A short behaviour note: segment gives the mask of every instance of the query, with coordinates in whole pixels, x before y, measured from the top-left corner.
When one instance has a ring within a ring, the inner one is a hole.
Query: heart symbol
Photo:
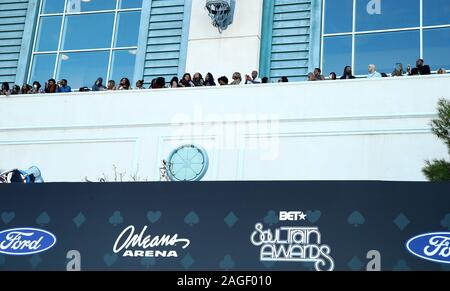
[[[306,210],[307,220],[311,223],[316,223],[320,218],[322,214],[320,210],[313,210],[315,211],[308,210],[307,212]]]
[[[116,262],[118,258],[117,254],[105,254],[103,258],[104,261],[107,266],[110,267]]]
[[[148,211],[147,214],[147,218],[152,224],[156,223],[160,219],[162,215],[161,211]]]
[[[15,213],[13,212],[3,212],[1,216],[2,220],[3,221],[5,225],[9,223],[14,219],[15,215]]]

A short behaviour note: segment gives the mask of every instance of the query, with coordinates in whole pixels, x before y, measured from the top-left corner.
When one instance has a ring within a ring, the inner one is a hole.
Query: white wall
[[[205,180],[257,180],[261,179],[280,180],[424,180],[421,170],[426,159],[448,158],[447,147],[431,133],[429,123],[436,114],[436,104],[439,98],[450,98],[450,75],[425,77],[386,78],[375,80],[332,81],[202,88],[170,89],[121,92],[104,92],[0,97],[0,169],[27,168],[32,165],[40,166],[46,181],[81,181],[86,176],[93,181],[104,174],[113,179],[113,163],[120,172],[127,171],[126,176],[137,171],[141,179],[158,180],[161,160],[167,157],[170,151],[179,145],[193,142],[206,148],[210,158],[210,166]]]
[[[200,72],[205,76],[207,72],[211,72],[216,79],[223,75],[227,76],[231,82],[231,77],[234,72],[241,72],[243,79],[246,73],[250,75],[251,71],[259,68],[259,58],[261,35],[262,7],[262,0],[256,0],[248,1],[237,0],[236,5],[233,24],[220,34],[217,28],[212,26],[211,20],[205,7],[206,0],[193,0],[189,34],[188,48],[186,64],[186,71],[191,73]]]

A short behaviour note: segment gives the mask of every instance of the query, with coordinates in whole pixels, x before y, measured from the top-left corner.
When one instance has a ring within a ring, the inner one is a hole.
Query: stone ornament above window
[[[212,20],[212,25],[218,29],[220,33],[228,28],[228,27],[233,21],[234,12],[235,8],[235,0],[206,0],[206,8]]]

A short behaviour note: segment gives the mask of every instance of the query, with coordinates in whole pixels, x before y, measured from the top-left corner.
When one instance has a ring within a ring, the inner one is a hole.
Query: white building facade
[[[91,87],[98,77],[117,81],[127,76],[133,84],[142,79],[147,88],[156,77],[164,77],[167,83],[173,77],[182,77],[185,72],[230,77],[235,71],[244,75],[256,70],[272,84],[112,92],[78,92],[63,94],[51,94],[0,96],[0,170],[38,166],[47,182],[110,179],[159,181],[162,161],[179,145],[192,144],[205,148],[210,163],[203,180],[384,180],[421,181],[425,179],[421,171],[426,160],[449,157],[447,149],[431,132],[430,122],[435,116],[438,99],[449,98],[450,79],[448,75],[417,76],[371,80],[363,78],[370,63],[376,64],[379,71],[389,75],[398,63],[414,67],[417,58],[424,58],[433,73],[450,69],[450,5],[447,0],[273,0],[232,0],[232,22],[221,32],[213,25],[203,0],[13,0],[0,2],[0,80],[12,86],[37,81],[43,85],[49,79],[67,79],[72,88]],[[324,76],[335,71],[339,78],[345,65],[352,66],[358,80],[313,82],[303,82],[314,68],[321,68]],[[280,77],[288,77],[290,84],[276,84]]]
[[[425,179],[421,171],[426,160],[449,158],[446,146],[431,133],[430,121],[436,117],[436,104],[440,98],[450,98],[450,75],[436,76],[352,80],[348,81],[304,82],[281,84],[247,85],[228,87],[189,88],[111,92],[28,95],[0,98],[0,161],[3,169],[24,168],[35,165],[40,168],[46,181],[96,181],[105,177],[111,181],[117,180],[114,175],[122,173],[124,180],[159,180],[162,160],[167,159],[171,151],[181,145],[194,144],[205,148],[209,158],[209,168],[203,180],[380,180],[421,181]]]

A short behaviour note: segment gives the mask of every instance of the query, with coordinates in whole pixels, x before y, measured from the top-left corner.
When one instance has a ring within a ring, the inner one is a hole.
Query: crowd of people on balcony
[[[217,79],[217,84],[213,75],[209,72],[203,77],[201,73],[197,72],[192,77],[190,73],[185,73],[180,81],[177,77],[173,77],[168,84],[164,77],[159,77],[152,80],[148,89],[191,87],[239,85],[248,84],[260,84],[269,83],[269,77],[259,78],[258,71],[255,70],[249,75],[242,76],[240,72],[234,72],[230,81],[225,75]],[[58,82],[54,79],[50,79],[42,86],[38,81],[34,81],[32,85],[24,84],[22,86],[14,85],[11,89],[8,82],[3,82],[1,86],[0,95],[38,94],[45,93],[61,93],[72,92],[72,88],[68,84],[67,79],[62,79]],[[144,80],[138,80],[133,88],[128,78],[122,78],[118,84],[113,80],[109,80],[105,86],[103,77],[99,77],[91,87],[85,87],[79,88],[78,92],[94,91],[133,90],[147,89],[144,84]],[[418,59],[414,68],[409,65],[404,69],[401,63],[396,64],[393,71],[390,75],[394,77],[421,75],[430,75],[431,71],[430,67],[424,64],[423,59]],[[337,80],[338,76],[335,72],[331,72],[327,79],[322,73],[320,68],[315,68],[314,72],[307,73],[307,81]],[[381,73],[377,71],[375,64],[369,64],[366,78],[372,79],[377,78],[388,77],[387,73]],[[351,66],[345,66],[343,72],[339,78],[341,80],[357,78],[353,74]],[[288,77],[280,77],[277,82],[282,83],[289,82]],[[444,67],[437,70],[437,74],[446,74]]]
[[[399,63],[396,64],[390,76],[393,77],[409,76],[422,75],[430,75],[431,71],[430,66],[424,64],[424,60],[419,58],[416,62],[416,67],[412,68],[408,65],[405,72],[403,64]],[[368,72],[365,77],[370,79],[388,77],[388,74],[382,72],[378,72],[375,64],[368,64]],[[313,72],[308,73],[308,81],[314,81],[327,80],[321,73],[320,68],[316,68]],[[339,79],[343,80],[346,79],[355,79],[357,78],[353,75],[351,66],[345,66],[345,67],[341,76]],[[329,80],[337,80],[337,75],[334,71],[329,74]],[[437,74],[446,74],[446,70],[443,68],[437,69]]]

